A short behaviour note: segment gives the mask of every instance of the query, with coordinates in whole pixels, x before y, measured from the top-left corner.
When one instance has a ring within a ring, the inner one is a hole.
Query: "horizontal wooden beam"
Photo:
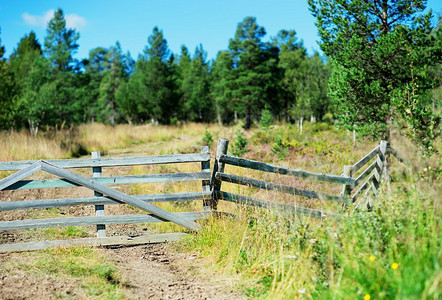
[[[210,172],[193,172],[191,173],[175,173],[157,174],[133,175],[93,178],[87,177],[90,181],[105,185],[135,184],[140,183],[152,183],[175,182],[209,180],[211,175]],[[78,185],[63,179],[48,179],[46,180],[25,180],[19,181],[7,187],[5,190],[13,190],[34,189],[68,187],[74,187]]]
[[[365,156],[352,166],[352,173],[354,174],[360,169],[374,157],[380,153],[380,146],[377,146],[372,150]]]
[[[268,209],[274,209],[280,211],[278,212],[287,213],[301,215],[315,218],[336,217],[340,215],[332,213],[303,207],[300,206],[273,202],[245,196],[224,192],[217,192],[217,199],[242,204],[260,207]]]
[[[39,200],[18,201],[6,202],[0,202],[0,211],[4,211],[28,209],[37,209],[59,207],[66,207],[84,205],[105,205],[122,204],[120,202],[104,196],[102,197],[72,198],[49,199]],[[139,199],[145,202],[165,202],[188,201],[208,199],[212,196],[210,191],[208,192],[178,193],[164,194],[155,194],[137,195]]]
[[[222,155],[219,160],[224,163],[236,166],[257,170],[262,171],[294,176],[303,178],[307,178],[315,180],[335,183],[351,185],[354,185],[355,180],[352,178],[343,176],[320,173],[311,172],[298,169],[293,169],[276,165],[246,159],[234,157],[226,155]]]
[[[368,188],[373,180],[375,180],[379,182],[379,175],[377,170],[374,171],[364,183],[360,185],[351,198],[353,203],[360,197],[361,192],[362,192]]]
[[[101,167],[129,166],[138,165],[170,164],[171,163],[184,163],[208,161],[210,160],[210,153],[195,153],[193,154],[187,154],[165,155],[155,156],[133,157],[102,158],[96,159],[89,158],[87,159],[70,159],[48,160],[44,160],[51,164],[61,168],[78,168]],[[0,162],[0,171],[8,171],[19,170],[28,167],[39,160],[31,160],[29,161],[16,161]]]
[[[104,216],[71,217],[59,218],[37,219],[10,221],[0,221],[0,230],[16,230],[36,228],[58,227],[71,226],[82,226],[102,224],[118,224],[141,223],[150,223],[167,222],[168,220],[162,218],[154,215],[145,214],[143,215],[126,215]],[[200,220],[209,218],[211,214],[210,212],[184,212],[180,213],[169,213],[176,217],[189,221]]]
[[[291,186],[273,183],[239,176],[230,174],[220,173],[215,174],[217,179],[224,181],[243,185],[268,190],[273,190],[295,195],[311,198],[338,202],[345,203],[351,203],[351,199],[348,197],[331,195],[315,191],[300,189]]]
[[[380,171],[382,167],[382,162],[380,162],[380,158],[379,160],[374,161],[356,178],[356,182],[355,184],[356,186],[360,184],[367,176],[371,174],[372,171],[376,168],[378,168]]]
[[[95,238],[86,238],[66,240],[43,241],[35,242],[4,244],[0,245],[0,253],[30,251],[41,250],[53,247],[73,247],[71,246],[86,247],[115,246],[118,245],[136,245],[154,243],[158,243],[176,241],[188,234],[182,233],[163,233],[161,234],[157,234],[134,236],[118,236]]]

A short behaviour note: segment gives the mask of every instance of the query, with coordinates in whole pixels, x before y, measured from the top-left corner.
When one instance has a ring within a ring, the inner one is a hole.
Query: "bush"
[[[262,129],[266,131],[268,130],[271,124],[272,119],[272,115],[270,111],[268,109],[264,109],[262,112],[260,121],[261,129]]]
[[[242,155],[248,151],[248,139],[244,137],[243,138],[243,134],[239,129],[236,133],[236,139],[234,144],[232,148],[232,154],[235,156],[241,157]]]
[[[211,133],[207,130],[207,126],[205,129],[205,131],[202,141],[203,139],[203,143],[204,143],[210,148],[212,146],[213,142],[213,137]]]

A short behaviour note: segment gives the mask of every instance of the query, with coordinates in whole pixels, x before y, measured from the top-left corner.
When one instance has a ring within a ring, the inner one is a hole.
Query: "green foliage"
[[[0,113],[0,129],[7,129],[12,127],[14,123],[14,119],[15,103],[13,103],[15,84],[13,74],[9,68],[3,57],[5,50],[1,43],[1,38],[0,40],[0,104],[1,108]]]
[[[240,130],[239,129],[236,133],[236,138],[232,148],[232,155],[240,157],[248,151],[248,139],[244,137],[242,131]]]
[[[263,109],[261,113],[261,117],[260,121],[261,129],[263,129],[265,131],[269,129],[272,122],[272,116],[271,112],[267,109]]]
[[[340,124],[351,130],[355,129],[363,134],[383,137],[388,140],[392,120],[404,120],[417,138],[418,143],[422,141],[419,137],[426,135],[428,139],[432,139],[433,133],[421,129],[430,126],[425,120],[433,113],[426,98],[427,91],[435,86],[435,77],[427,71],[438,62],[433,57],[440,56],[441,50],[440,44],[432,33],[431,12],[424,13],[426,1],[384,1],[382,5],[375,1],[321,0],[309,0],[310,9],[317,20],[321,42],[321,48],[331,59],[333,67],[330,83],[330,96],[334,101],[335,114]],[[415,110],[415,106],[420,107],[409,116],[408,111]]]
[[[210,94],[210,89],[209,74],[208,70],[209,66],[205,59],[207,55],[201,44],[195,49],[195,53],[193,59],[191,59],[185,47],[183,47],[179,65],[178,67],[180,71],[180,83],[182,112],[184,120],[187,120],[201,122],[209,122],[213,121],[214,115],[214,106]]]
[[[206,144],[210,149],[213,143],[213,137],[212,135],[208,130],[206,126],[205,130],[203,139],[202,139],[205,144]]]
[[[412,298],[439,299],[441,295],[439,284],[442,254],[439,233],[441,224],[437,209],[437,196],[422,190],[422,186],[414,186],[414,178],[409,178],[391,191],[380,195],[376,200],[376,207],[370,212],[362,210],[350,212],[338,221],[324,220],[319,223],[303,218],[287,218],[264,210],[241,207],[235,213],[237,218],[212,220],[205,226],[200,234],[190,237],[184,242],[191,251],[198,251],[201,255],[210,257],[215,263],[215,268],[240,277],[239,282],[244,282],[243,289],[247,295],[255,297],[290,299],[301,297],[327,299],[348,299],[363,298],[368,294],[373,299],[407,299]]]
[[[232,99],[236,102],[237,106],[241,109],[240,113],[245,115],[245,122],[244,127],[246,130],[251,127],[253,115],[257,109],[262,108],[266,102],[270,101],[270,87],[274,78],[271,72],[276,69],[276,55],[274,49],[268,44],[264,43],[261,39],[265,36],[266,32],[264,28],[258,25],[255,17],[246,17],[243,21],[238,24],[234,39],[231,39],[229,43],[229,49],[232,54],[233,63],[232,76],[225,78],[227,84],[230,90]]]

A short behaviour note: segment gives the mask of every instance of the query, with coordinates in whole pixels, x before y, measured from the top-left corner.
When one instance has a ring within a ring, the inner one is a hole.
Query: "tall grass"
[[[410,170],[397,163],[392,164],[392,183],[383,185],[371,211],[361,210],[347,210],[341,219],[320,220],[282,215],[264,210],[229,204],[220,204],[221,209],[234,213],[235,217],[214,218],[205,222],[201,233],[189,236],[179,244],[180,249],[197,253],[204,258],[210,268],[239,279],[236,286],[250,297],[277,299],[284,298],[363,299],[401,299],[406,298],[441,299],[442,263],[440,200],[441,189],[440,184],[441,168],[439,155],[423,159],[409,142],[397,136],[392,146],[416,165]],[[180,127],[146,125],[142,126],[119,125],[114,127],[97,124],[87,124],[73,130],[61,130],[32,137],[24,133],[1,133],[0,145],[4,150],[0,156],[0,160],[51,158],[79,156],[95,150],[111,154],[132,153],[151,155],[185,152],[199,152],[207,131],[214,137],[228,137],[234,144],[236,128],[225,128],[215,125],[186,124]],[[313,171],[341,174],[343,165],[355,163],[379,142],[361,139],[354,148],[351,134],[327,124],[305,124],[303,134],[294,126],[279,125],[243,133],[250,143],[244,157]],[[175,184],[150,186],[134,185],[132,192],[137,193],[194,191],[195,186]],[[202,205],[165,203],[159,205],[171,211],[200,210]],[[148,228],[159,232],[181,229],[175,224],[166,224]],[[144,167],[134,167],[131,172],[135,174],[158,171]],[[82,236],[83,232],[55,232],[52,234]],[[256,174],[243,169],[238,175],[256,178]],[[287,201],[276,194],[265,194],[275,201]],[[159,172],[173,172],[172,166],[160,167]],[[238,193],[234,186],[222,184],[229,191]],[[192,167],[180,166],[180,171],[196,171]],[[61,266],[55,266],[63,275],[67,271]],[[242,191],[253,197],[256,190]],[[49,270],[34,263],[35,267],[45,272]],[[313,188],[310,183],[302,183],[304,188]],[[299,184],[295,181],[280,183]],[[87,271],[94,277],[94,271]],[[337,192],[331,188],[328,192]]]
[[[392,165],[392,183],[382,185],[373,209],[347,210],[340,219],[317,220],[285,216],[263,210],[239,206],[235,212],[236,217],[209,220],[201,234],[190,236],[180,245],[190,251],[197,251],[216,271],[240,276],[239,287],[250,297],[277,299],[305,298],[336,299],[441,299],[442,263],[440,200],[440,162],[438,158],[426,159],[423,164],[415,147],[407,142],[396,140],[394,145],[406,145],[401,153],[411,161],[422,162],[411,169],[396,163]],[[345,164],[350,164],[357,159],[351,151],[362,157],[374,144],[369,141],[362,140],[357,149],[352,149],[351,137],[334,129],[322,131],[317,135],[329,137],[321,141],[317,136],[298,136],[286,128],[281,130],[281,137],[285,142],[287,159],[281,163],[309,167],[309,162],[301,157],[315,155],[325,164],[328,160],[336,164],[335,173]],[[257,150],[265,145],[260,140],[270,143],[276,135],[260,131],[251,138],[255,146],[247,155],[252,158]],[[351,150],[341,152],[340,147],[328,147],[338,141]],[[311,124],[307,126],[307,131],[316,129]],[[329,152],[324,155],[324,149]]]

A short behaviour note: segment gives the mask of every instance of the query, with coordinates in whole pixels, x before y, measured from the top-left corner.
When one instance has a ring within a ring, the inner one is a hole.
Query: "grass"
[[[111,299],[124,299],[124,283],[121,282],[118,272],[114,264],[108,261],[102,256],[98,250],[82,247],[71,247],[69,248],[55,248],[29,253],[22,254],[26,259],[11,261],[1,267],[4,272],[22,270],[36,275],[41,274],[73,282],[77,282],[88,298]]]
[[[220,210],[234,213],[236,217],[215,218],[204,222],[202,233],[188,236],[177,245],[179,251],[197,252],[211,271],[238,278],[237,288],[251,298],[388,299],[441,299],[442,265],[440,226],[440,186],[441,166],[439,156],[421,158],[414,145],[396,134],[392,145],[418,168],[410,170],[393,160],[392,169],[392,183],[383,186],[372,210],[348,210],[342,219],[316,220],[300,217],[288,217],[260,209],[220,203]],[[101,151],[110,155],[153,155],[175,153],[199,152],[205,136],[229,137],[231,145],[235,145],[238,128],[189,124],[180,127],[158,126],[135,126],[121,125],[113,127],[97,124],[88,124],[71,131],[60,131],[29,138],[25,133],[4,133],[1,140],[10,139],[4,145],[0,160],[71,157],[83,151]],[[305,123],[302,136],[295,125],[275,125],[242,133],[241,138],[248,140],[248,150],[243,157],[311,171],[341,175],[344,165],[353,164],[377,145],[378,141],[360,139],[354,146],[351,133],[339,130],[326,123]],[[94,250],[51,250],[39,252],[39,257],[27,265],[30,270],[81,279],[90,294],[119,295],[120,283],[113,279],[119,273],[103,260],[96,259]],[[227,166],[228,173],[338,194],[343,186],[316,183],[308,180],[290,179],[280,175],[273,175]],[[336,211],[341,205],[302,199],[223,183],[223,190],[255,197]],[[168,193],[198,191],[201,183],[149,184],[134,185],[127,190],[133,193]],[[130,168],[129,173],[136,174],[198,171],[199,165],[184,164],[161,166],[139,166]],[[45,234],[54,238],[86,236],[87,231],[74,228],[47,229]],[[201,203],[159,203],[160,207],[173,211],[201,210]],[[167,223],[156,225],[139,225],[151,231],[158,232],[187,231],[177,225]],[[55,262],[42,263],[54,254],[63,265]],[[96,290],[95,283],[104,280],[105,290]],[[31,155],[27,149],[42,149]],[[211,153],[215,152],[216,142],[211,146]],[[128,213],[134,213],[134,209],[127,208]]]

